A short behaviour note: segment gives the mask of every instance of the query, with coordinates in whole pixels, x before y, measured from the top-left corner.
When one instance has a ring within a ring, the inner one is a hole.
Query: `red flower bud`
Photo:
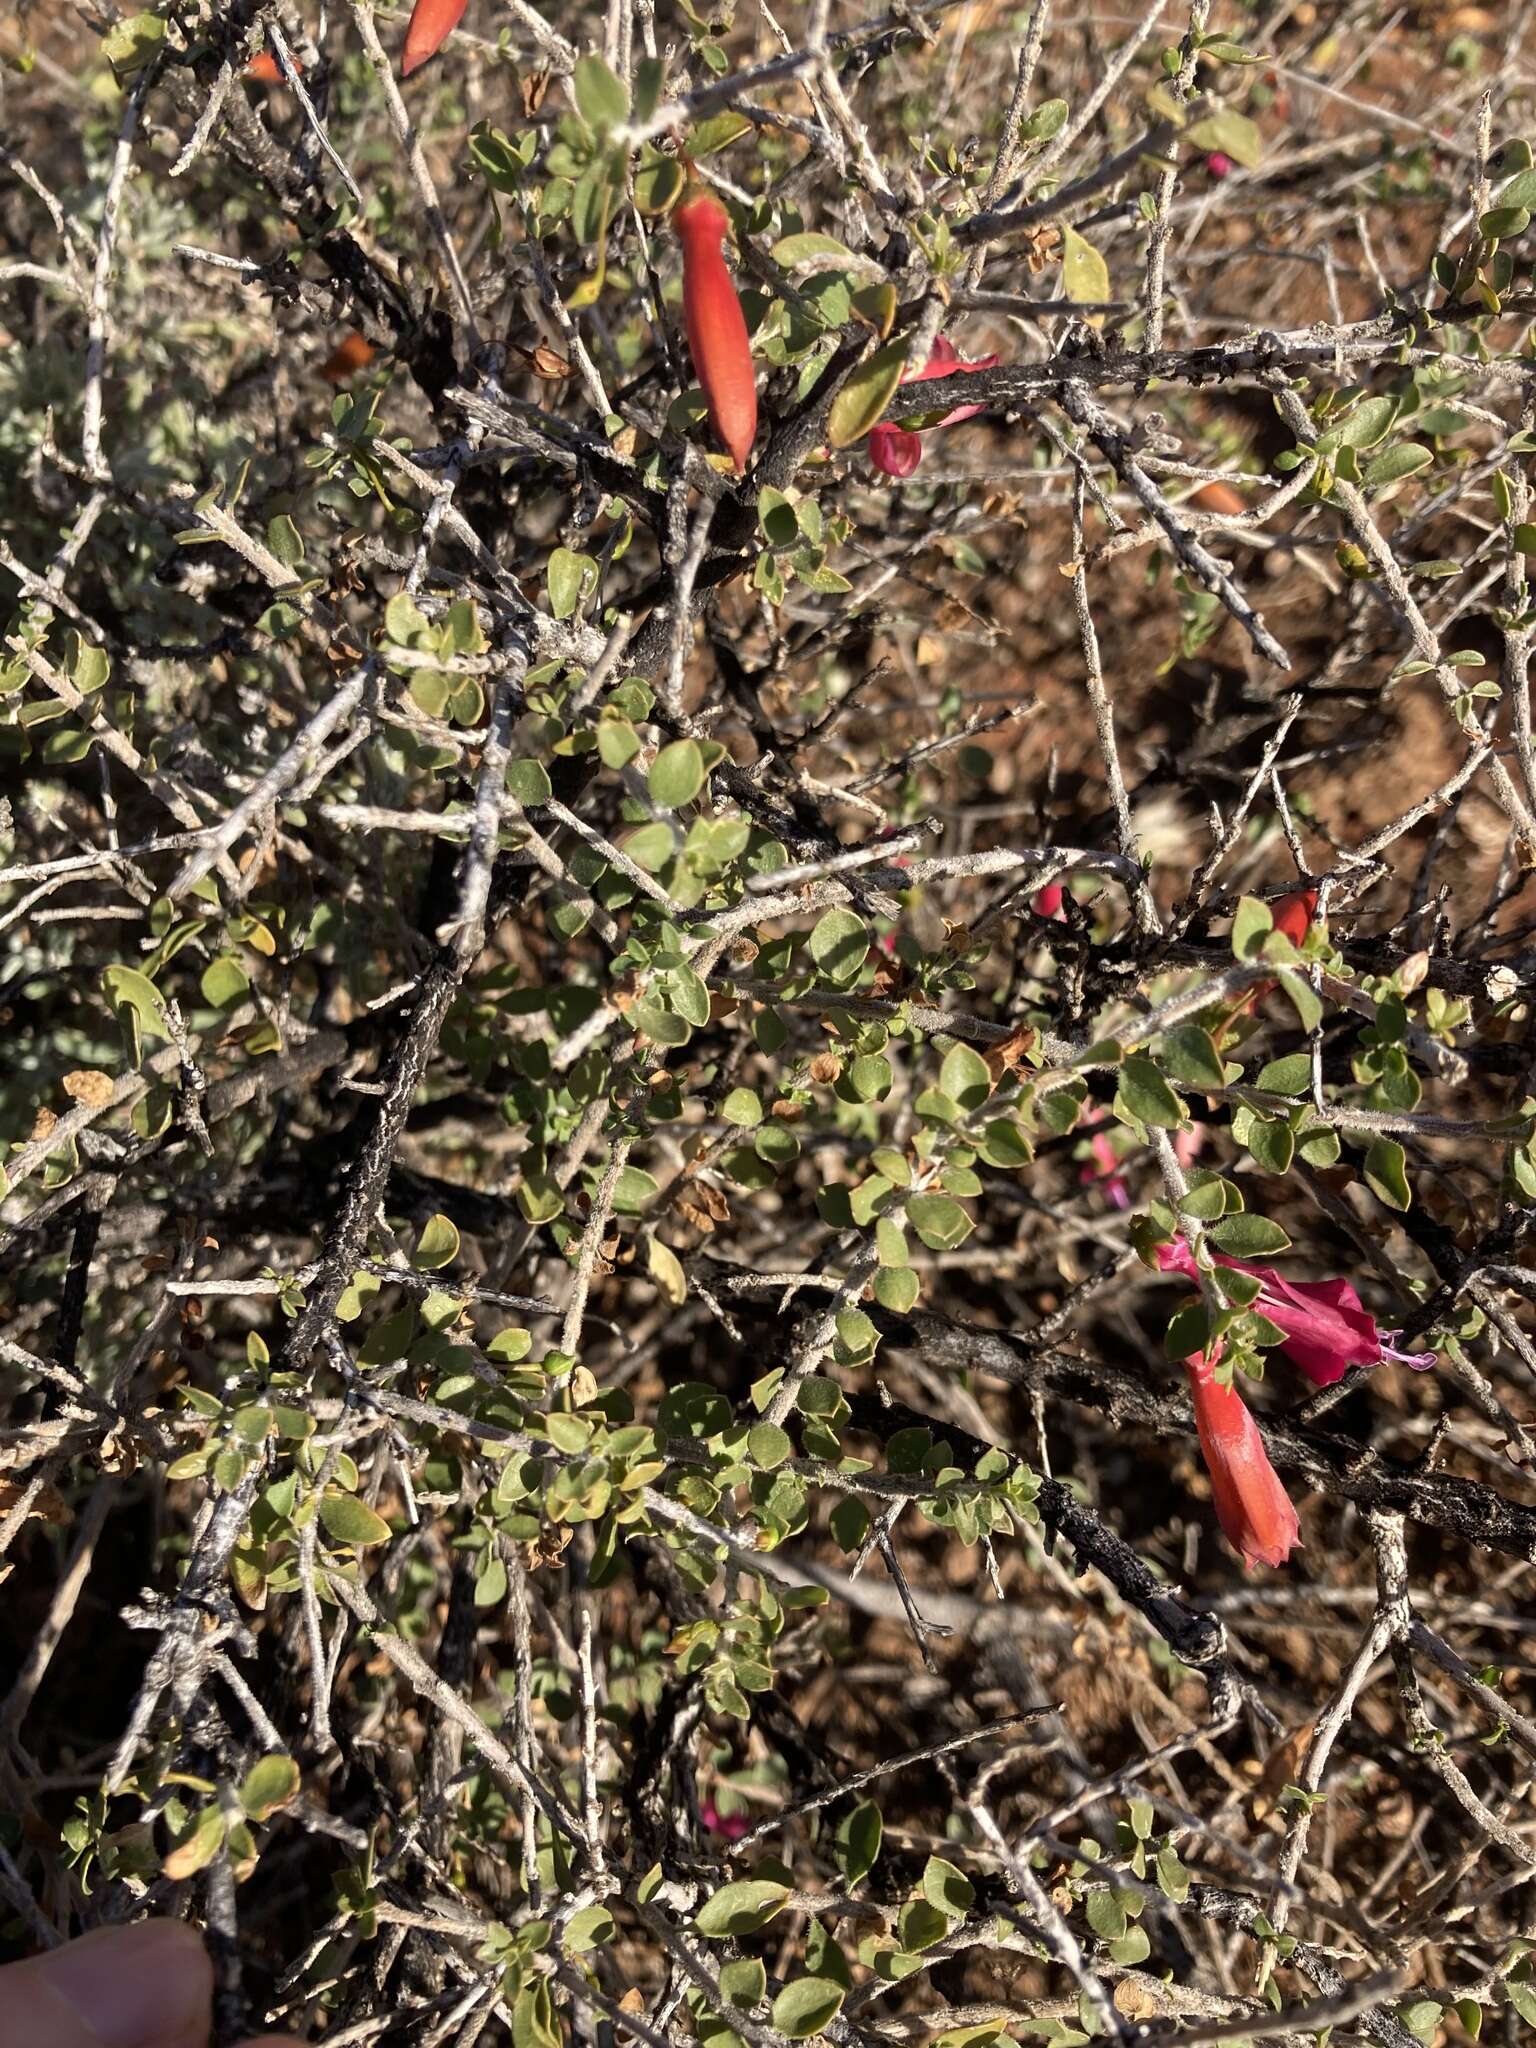
[[[714,433],[730,454],[738,474],[745,472],[757,426],[757,397],[749,340],[739,298],[721,249],[730,222],[723,206],[707,190],[692,186],[673,213],[683,250],[685,322],[694,369],[702,387]]]
[[[401,76],[407,78],[430,59],[459,24],[468,0],[416,0],[407,31],[401,62]]]
[[[1248,1565],[1280,1566],[1300,1542],[1296,1511],[1271,1463],[1256,1423],[1236,1390],[1217,1381],[1212,1363],[1199,1354],[1186,1361],[1200,1444],[1210,1478],[1220,1525],[1229,1542]]]
[[[1277,901],[1272,908],[1272,926],[1299,948],[1306,936],[1317,907],[1319,892],[1314,888],[1304,888],[1292,892]],[[1227,1014],[1221,1027],[1223,1034],[1241,1017],[1249,1013],[1274,990],[1276,982],[1267,979],[1254,984]]]
[[[1319,892],[1313,888],[1305,888],[1293,892],[1278,901],[1272,908],[1273,926],[1299,948],[1305,937],[1316,909]]]
[[[246,67],[246,76],[258,82],[274,85],[284,83],[284,75],[276,57],[270,50],[263,49],[251,58]],[[300,68],[295,58],[295,69]]]
[[[338,343],[321,367],[320,376],[335,384],[345,383],[352,376],[369,365],[375,354],[374,348],[360,332],[352,330]]]

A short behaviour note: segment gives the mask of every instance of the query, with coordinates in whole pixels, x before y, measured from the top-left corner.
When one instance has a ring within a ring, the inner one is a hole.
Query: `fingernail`
[[[211,2000],[211,1967],[200,1939],[192,1928],[176,1921],[154,1920],[99,1930],[40,1959],[36,1967],[54,1994],[70,2006],[106,2048],[175,2048],[205,2036]]]

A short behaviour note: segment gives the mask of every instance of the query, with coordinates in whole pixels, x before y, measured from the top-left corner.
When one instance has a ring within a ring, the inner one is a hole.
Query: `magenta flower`
[[[1191,1166],[1203,1148],[1205,1134],[1203,1125],[1194,1123],[1176,1132],[1173,1139],[1173,1149],[1179,1165],[1186,1168]]]
[[[923,452],[920,431],[881,421],[869,432],[869,456],[876,470],[901,479],[911,475],[920,464]],[[902,376],[903,385],[944,377],[953,373],[982,371],[995,367],[1000,358],[995,354],[979,360],[964,360],[946,337],[938,336],[924,369]],[[945,426],[968,419],[984,409],[980,406],[962,406],[949,411],[934,425]]]
[[[707,1830],[721,1836],[728,1841],[739,1841],[748,1831],[748,1819],[743,1813],[721,1816],[714,1802],[709,1800],[700,1806],[700,1817]]]
[[[1093,1135],[1089,1142],[1090,1158],[1084,1162],[1079,1173],[1079,1181],[1084,1185],[1099,1184],[1112,1205],[1121,1210],[1130,1208],[1130,1197],[1120,1170],[1121,1163],[1107,1134],[1101,1131]]]
[[[1214,180],[1223,180],[1230,175],[1234,167],[1233,160],[1223,152],[1215,151],[1208,154],[1205,160],[1205,168],[1209,176]]]
[[[1064,889],[1060,881],[1047,884],[1037,891],[1032,900],[1032,908],[1035,914],[1045,919],[1064,920],[1063,903]]]
[[[1285,1333],[1280,1349],[1319,1388],[1339,1382],[1350,1366],[1372,1367],[1389,1360],[1423,1371],[1435,1364],[1435,1353],[1405,1353],[1392,1346],[1396,1331],[1381,1332],[1350,1283],[1342,1278],[1310,1282],[1290,1282],[1274,1269],[1214,1253],[1215,1264],[1258,1278],[1263,1285],[1252,1307]],[[1159,1269],[1196,1280],[1199,1269],[1185,1240],[1178,1238],[1158,1248]]]

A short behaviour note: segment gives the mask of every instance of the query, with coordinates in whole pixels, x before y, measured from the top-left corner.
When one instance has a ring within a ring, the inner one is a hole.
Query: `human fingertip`
[[[101,2048],[200,2048],[207,2038],[212,1990],[212,1967],[197,1930],[177,1920],[155,1919],[99,1929],[24,1966],[35,1991],[64,2009]],[[59,2038],[68,2040],[68,2022],[63,2022]]]

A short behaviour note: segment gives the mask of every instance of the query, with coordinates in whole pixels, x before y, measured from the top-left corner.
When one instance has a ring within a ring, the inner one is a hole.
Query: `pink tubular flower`
[[[880,422],[869,432],[869,456],[875,468],[888,475],[904,479],[916,470],[923,456],[919,430],[901,427],[891,422]],[[964,360],[945,336],[938,336],[924,369],[902,376],[903,386],[942,377],[958,372],[977,372],[995,367],[1000,359],[996,354],[977,360]],[[984,409],[980,406],[960,406],[945,414],[935,425],[944,426],[968,419]]]
[[[1064,889],[1060,882],[1051,882],[1036,892],[1032,900],[1032,908],[1035,914],[1045,919],[1062,920],[1064,915],[1062,908]]]
[[[700,1818],[707,1830],[721,1836],[728,1841],[740,1840],[748,1831],[747,1816],[740,1814],[721,1816],[714,1802],[710,1801],[700,1805]]]
[[[1173,1139],[1173,1149],[1179,1165],[1186,1168],[1192,1165],[1203,1147],[1205,1134],[1204,1127],[1196,1122],[1176,1132]]]
[[[1124,1210],[1130,1208],[1130,1198],[1120,1171],[1120,1161],[1107,1134],[1100,1131],[1089,1140],[1090,1157],[1081,1167],[1079,1177],[1081,1184],[1101,1184],[1105,1195],[1116,1208]]]
[[[1185,1361],[1199,1438],[1222,1531],[1247,1566],[1262,1564],[1277,1568],[1301,1542],[1296,1511],[1270,1461],[1256,1423],[1237,1391],[1216,1379],[1213,1362],[1221,1355],[1218,1346],[1212,1360],[1199,1353]]]
[[[1216,1254],[1215,1264],[1256,1277],[1263,1285],[1252,1307],[1285,1333],[1281,1350],[1318,1388],[1339,1382],[1350,1366],[1372,1367],[1389,1360],[1423,1370],[1435,1364],[1434,1352],[1411,1354],[1393,1348],[1396,1331],[1381,1332],[1351,1284],[1341,1278],[1314,1282],[1289,1282],[1273,1268]],[[1199,1270],[1186,1242],[1179,1238],[1158,1248],[1159,1269],[1196,1280]]]

